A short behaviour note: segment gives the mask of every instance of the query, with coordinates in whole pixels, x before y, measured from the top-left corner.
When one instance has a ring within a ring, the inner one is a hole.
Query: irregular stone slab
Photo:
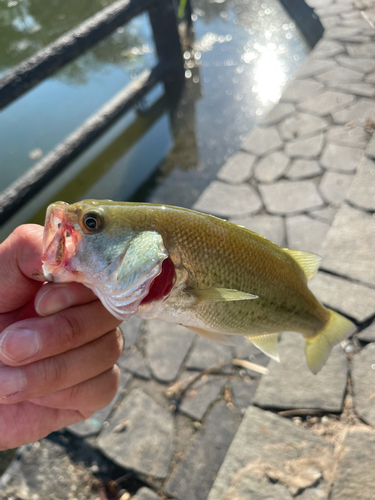
[[[278,123],[285,118],[290,115],[295,111],[295,107],[291,104],[287,103],[280,103],[275,106],[271,110],[261,121],[261,126],[267,126],[274,125]]]
[[[295,425],[291,421],[269,412],[250,406],[246,413],[208,497],[208,500],[246,499],[257,500],[292,500],[292,498],[309,498],[302,495],[294,495],[305,487],[313,493],[309,500],[326,500],[328,496],[328,483],[323,478],[327,473],[327,468],[333,467],[333,446],[323,438]],[[319,480],[318,488],[310,488]]]
[[[337,207],[330,206],[317,210],[311,211],[309,214],[310,216],[322,221],[322,222],[326,222],[330,225],[332,223],[337,212]]]
[[[312,115],[304,113],[297,113],[282,122],[279,127],[280,136],[285,140],[295,139],[302,136],[316,133],[326,129],[328,125],[327,121],[319,117]]]
[[[320,249],[326,235],[330,226],[326,223],[313,219],[304,215],[300,215],[286,218],[286,224],[288,248],[300,250],[305,250],[319,254]]]
[[[375,82],[375,72],[373,73],[372,73],[365,78],[365,82],[372,84],[374,84]]]
[[[375,102],[372,100],[363,98],[353,105],[343,110],[332,113],[332,117],[335,124],[345,124],[349,122],[355,125],[365,125],[368,120],[375,120]]]
[[[320,81],[326,84],[332,85],[333,84],[343,82],[360,82],[364,76],[364,73],[353,70],[346,68],[339,67],[324,73],[322,73],[316,77]]]
[[[336,61],[342,66],[351,69],[358,70],[362,72],[367,73],[375,70],[375,60],[372,58],[353,58],[345,55],[341,55],[336,57]]]
[[[124,388],[129,384],[133,377],[128,373],[121,373],[121,377],[119,387],[117,391],[116,395],[112,402],[104,408],[95,412],[92,416],[86,419],[81,422],[68,426],[67,429],[74,434],[80,437],[86,437],[92,435],[98,434],[102,428],[103,424],[108,418],[112,412],[112,411],[123,392]]]
[[[236,184],[240,184],[246,181],[251,177],[253,170],[253,166],[256,158],[255,156],[245,152],[239,151],[234,155],[227,160],[227,161],[217,174],[218,179],[225,182]]]
[[[342,278],[325,273],[319,272],[313,279],[309,281],[309,287],[321,302],[327,306],[336,310],[360,322],[367,321],[375,312],[375,290],[360,284],[354,283]]]
[[[226,363],[230,364],[232,359],[232,354],[229,346],[224,345],[207,339],[198,335],[195,345],[190,354],[186,363],[186,368],[193,370],[202,370],[213,366],[219,363]]]
[[[375,426],[375,396],[374,392],[375,374],[375,343],[370,343],[353,356],[351,371],[353,386],[353,393],[354,407],[360,418],[370,425]]]
[[[213,181],[203,192],[193,207],[196,210],[224,217],[239,216],[256,213],[262,208],[262,203],[258,195],[252,187],[248,185],[231,185],[225,184],[219,181]]]
[[[339,54],[345,52],[345,47],[340,43],[336,41],[324,38],[317,43],[314,48],[313,55],[314,59],[327,59]],[[334,38],[333,36],[328,38]],[[329,34],[330,32],[332,30],[329,30]]]
[[[311,98],[310,98],[298,104],[299,109],[321,116],[324,116],[343,108],[345,106],[354,101],[354,97],[350,95],[343,93],[331,91],[326,91],[316,96]]]
[[[370,136],[362,126],[355,126],[351,125],[349,126],[333,126],[328,129],[326,133],[327,135],[327,141],[330,143],[339,144],[345,146],[359,148],[365,148],[369,140]]]
[[[295,214],[313,209],[320,208],[324,203],[319,194],[313,181],[280,181],[276,183],[268,185],[260,185],[259,189],[267,210],[269,213],[278,214]]]
[[[343,204],[337,213],[332,225],[322,246],[321,254],[323,259],[322,262],[322,268],[340,275],[345,276],[369,285],[375,288],[375,269],[373,255],[373,250],[375,247],[375,220],[371,215]]]
[[[339,205],[345,198],[348,190],[353,179],[353,175],[337,173],[328,171],[323,176],[319,185],[319,189],[321,194],[327,203],[335,205]]]
[[[328,143],[324,150],[320,159],[320,164],[326,169],[338,172],[355,173],[359,163],[363,156],[363,149],[355,148]]]
[[[155,378],[162,382],[171,382],[175,379],[190,348],[195,337],[195,333],[182,326],[155,320],[147,321],[147,334],[146,353],[150,368]]]
[[[289,164],[290,160],[283,152],[278,151],[262,158],[258,163],[255,168],[254,173],[255,178],[260,182],[272,182],[281,177],[284,172]]]
[[[373,97],[375,94],[375,87],[367,83],[339,83],[337,84],[332,84],[331,87],[344,92],[347,92],[354,95],[366,97]]]
[[[195,436],[192,444],[166,484],[166,491],[169,496],[175,497],[181,500],[206,500],[217,473],[226,455],[228,449],[238,428],[237,419],[235,415],[226,406],[224,402],[216,404],[207,418],[202,427]]]
[[[140,332],[142,324],[142,320],[135,316],[131,316],[129,320],[125,321],[120,324],[120,328],[123,334],[124,340],[124,349],[126,349],[137,343],[140,337]]]
[[[238,410],[242,413],[251,405],[258,385],[258,380],[247,379],[235,380],[235,379],[231,381],[231,385],[234,403]]]
[[[260,214],[250,218],[242,219],[231,219],[231,222],[244,227],[249,230],[259,234],[279,245],[284,244],[285,235],[284,222],[282,217],[265,214]]]
[[[324,87],[322,84],[313,80],[293,80],[284,91],[280,99],[282,101],[299,102],[305,100],[307,95],[311,97],[319,93]]]
[[[360,332],[357,336],[358,339],[365,342],[374,342],[375,340],[375,322],[372,323],[372,324]]]
[[[375,437],[373,432],[365,431],[365,429],[353,430],[349,428],[349,431],[345,438],[343,445],[345,452],[338,465],[337,475],[333,485],[330,500],[349,500],[357,498],[361,500],[372,500],[374,497],[375,481],[375,477],[372,472],[375,466],[375,459],[373,451],[375,444]],[[362,464],[366,464],[365,469]]]
[[[297,159],[292,162],[291,166],[285,174],[285,178],[286,177],[292,180],[300,180],[316,176],[322,174],[323,171],[319,165],[317,161],[311,160]]]
[[[327,31],[326,35],[325,35],[327,39],[344,39],[358,35],[360,33],[360,29],[355,27],[336,26],[338,27],[332,28],[331,29]]]
[[[174,430],[173,417],[139,389],[134,389],[124,400],[111,419],[108,426],[99,435],[97,443],[102,452],[116,463],[123,467],[134,470],[139,473],[162,479],[167,476],[173,449]],[[124,430],[114,431],[121,423]]]
[[[298,71],[295,78],[299,79],[311,77],[334,68],[338,67],[337,63],[333,60],[315,60],[309,57]]]
[[[264,408],[289,409],[295,408],[316,409],[329,412],[341,412],[346,389],[347,379],[347,362],[345,353],[340,345],[334,347],[327,362],[317,375],[312,374],[308,368],[305,360],[304,347],[305,341],[301,334],[288,332],[283,334],[282,338],[279,344],[280,364],[273,360],[268,364],[269,371],[268,375],[263,375],[254,398],[254,404]]]
[[[215,401],[221,392],[226,382],[226,378],[212,375],[210,376],[205,376],[195,384],[192,387],[185,395],[179,408],[179,411],[196,420],[201,421],[210,405]]]
[[[254,363],[262,366],[267,367],[271,359],[261,351],[248,339],[242,336],[235,336],[234,341],[235,357],[241,359],[246,359]],[[249,369],[246,370],[252,378],[259,378],[262,376],[260,374]]]
[[[318,156],[321,152],[323,147],[324,141],[324,137],[322,133],[321,133],[312,137],[297,139],[298,140],[288,142],[285,147],[285,152],[288,156],[293,157],[313,158]]]
[[[128,350],[124,351],[117,363],[122,369],[127,371],[139,377],[147,380],[150,379],[150,371],[148,367],[145,363],[145,361],[143,357],[135,346],[133,346]]]
[[[335,4],[322,7],[318,8],[315,10],[316,14],[320,17],[323,17],[337,14],[341,14],[352,10],[352,4],[348,2],[347,4],[343,3]]]
[[[354,58],[358,57],[359,58],[370,58],[374,56],[375,54],[375,44],[373,43],[368,43],[358,44],[356,43],[352,44],[348,43],[347,45],[346,43],[346,48],[349,55],[350,56]]]
[[[161,496],[160,498],[155,492],[150,489],[146,487],[142,487],[137,491],[136,495],[132,497],[132,500],[161,500]]]
[[[339,24],[341,20],[339,16],[328,16],[330,17],[320,18],[320,22],[321,22],[325,30],[327,30],[338,25]]]
[[[375,212],[375,162],[366,158],[363,158],[359,165],[358,171],[354,178],[347,195],[347,200],[351,203],[363,209]]]
[[[7,472],[10,476],[6,486],[0,484],[0,500],[21,500],[25,499],[40,500],[64,500],[77,498],[77,492],[79,492],[79,498],[83,500],[94,500],[97,496],[97,490],[93,486],[96,480],[89,471],[82,464],[78,464],[71,460],[65,447],[47,439],[43,439],[31,445],[23,448],[19,460],[15,461]]]
[[[367,146],[366,151],[367,156],[372,157],[370,158],[375,158],[375,135],[373,135]]]
[[[273,150],[280,149],[283,144],[275,127],[264,128],[254,127],[248,135],[244,140],[242,144],[242,149],[258,156],[268,153],[272,152]]]

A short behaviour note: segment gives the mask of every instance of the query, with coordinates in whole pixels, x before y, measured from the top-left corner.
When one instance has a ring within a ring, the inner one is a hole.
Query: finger
[[[98,300],[86,304],[66,309],[54,315],[43,317],[32,318],[11,325],[0,334],[0,360],[10,366],[23,365],[63,353],[81,346],[94,340],[103,334],[117,327],[121,322],[113,317]]]
[[[121,354],[123,345],[123,337],[120,329],[116,329],[97,339],[74,350],[21,367],[0,366],[0,404],[10,404],[43,396],[74,386],[92,378],[110,369],[115,363]]]
[[[35,308],[38,314],[42,316],[48,316],[59,312],[70,307],[87,303],[97,299],[96,295],[87,287],[79,283],[71,282],[73,283],[64,283],[58,284],[48,283],[44,284],[35,297]]]
[[[74,409],[86,414],[88,412],[94,412],[103,408],[109,404],[115,396],[117,391],[120,379],[120,370],[115,364],[111,369],[91,379],[66,389],[42,397],[31,399],[30,401],[39,405],[53,408],[64,409]]]
[[[41,261],[42,253],[43,226],[31,225],[27,225],[19,226],[0,246],[0,260],[1,264],[0,273],[0,281],[1,285],[0,294],[0,313],[8,312],[17,309],[25,304],[34,297],[44,280]]]

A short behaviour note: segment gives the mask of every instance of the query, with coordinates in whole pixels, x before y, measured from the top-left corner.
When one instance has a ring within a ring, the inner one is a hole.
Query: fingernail
[[[70,289],[64,284],[58,285],[46,285],[46,291],[37,298],[37,302],[35,304],[35,308],[38,314],[42,316],[48,316],[54,314],[74,305],[75,298]]]
[[[26,378],[22,369],[17,368],[13,367],[0,367],[0,399],[4,399],[9,397],[24,390],[26,386]]]
[[[15,330],[5,330],[0,340],[0,354],[1,354],[8,359],[15,362],[20,362],[32,357],[39,351],[40,345],[39,334],[35,331],[27,329],[19,329]]]

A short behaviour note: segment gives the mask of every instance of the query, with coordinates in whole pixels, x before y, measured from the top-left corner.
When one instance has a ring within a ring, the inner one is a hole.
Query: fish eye
[[[103,227],[104,226],[104,222],[103,218],[99,213],[95,212],[89,212],[84,215],[83,222],[85,229],[90,232],[96,232],[100,231]]]

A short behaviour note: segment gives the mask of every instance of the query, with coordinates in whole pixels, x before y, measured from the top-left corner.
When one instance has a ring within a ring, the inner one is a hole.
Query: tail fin
[[[314,337],[306,340],[305,349],[305,354],[308,367],[316,375],[328,359],[332,347],[346,338],[354,332],[356,328],[354,324],[351,321],[332,310],[328,309],[330,313],[330,318],[323,329]]]

